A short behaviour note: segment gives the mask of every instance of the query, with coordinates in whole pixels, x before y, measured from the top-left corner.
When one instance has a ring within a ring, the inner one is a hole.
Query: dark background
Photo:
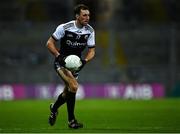
[[[180,64],[180,49],[179,45],[180,41],[180,24],[180,1],[176,0],[1,0],[0,3],[0,84],[9,83],[22,83],[26,84],[39,83],[59,83],[60,81],[53,68],[53,58],[46,48],[46,42],[49,37],[54,31],[57,25],[68,21],[74,19],[73,8],[76,4],[83,3],[89,6],[91,13],[91,21],[90,23],[94,28],[96,32],[96,56],[94,60],[86,66],[80,75],[79,80],[82,83],[154,83],[152,82],[162,83],[165,87],[168,95],[172,95],[179,91],[180,76],[180,72],[179,68]]]

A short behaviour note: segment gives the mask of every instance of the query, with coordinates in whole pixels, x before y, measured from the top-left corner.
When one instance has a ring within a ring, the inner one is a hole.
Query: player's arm
[[[93,29],[91,29],[93,32],[92,31],[89,37],[87,42],[88,46],[88,50],[87,55],[86,55],[84,60],[87,62],[88,62],[92,59],[94,58],[95,54],[95,33]]]
[[[50,37],[48,40],[46,45],[49,51],[56,57],[58,57],[60,54],[57,47],[56,46],[56,40],[54,38]]]
[[[56,29],[55,31],[49,39],[48,38],[47,44],[48,45],[46,45],[49,51],[56,57],[58,57],[60,54],[57,47],[56,46],[56,42],[61,39],[64,35],[64,30],[63,25],[59,25]]]
[[[94,58],[95,54],[95,47],[91,47],[93,48],[89,48],[86,56],[84,60],[86,60],[86,62],[88,62],[92,59]]]
[[[88,51],[85,57],[85,59],[81,59],[82,64],[80,68],[79,67],[79,71],[84,67],[86,63],[93,59],[95,55],[95,47],[89,47]]]

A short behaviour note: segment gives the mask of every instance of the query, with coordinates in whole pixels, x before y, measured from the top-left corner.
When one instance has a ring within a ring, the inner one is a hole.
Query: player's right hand
[[[65,61],[64,60],[65,58],[63,56],[59,55],[55,58],[55,61],[59,63],[61,66],[65,66]]]

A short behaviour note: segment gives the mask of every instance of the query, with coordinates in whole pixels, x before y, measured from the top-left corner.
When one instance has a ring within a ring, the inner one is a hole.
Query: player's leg
[[[80,123],[79,124],[75,118],[74,112],[75,106],[76,94],[78,87],[78,83],[77,81],[71,72],[66,69],[59,69],[58,72],[59,75],[63,80],[66,84],[66,86],[69,88],[65,90],[64,94],[65,94],[67,106],[68,114],[69,127],[72,128],[79,128],[84,126]]]
[[[54,104],[52,102],[50,105],[50,113],[49,120],[49,124],[52,126],[55,124],[58,113],[58,108],[66,102],[65,93],[63,92],[67,91],[68,87],[66,86],[65,85],[64,90],[58,97]],[[63,69],[62,68],[59,63],[60,62],[56,62],[55,60],[54,64],[54,68],[59,75],[58,71],[59,69]]]
[[[66,102],[65,93],[66,90],[68,90],[68,88],[69,87],[65,86],[63,92],[59,95],[57,99],[53,105],[52,110],[56,112],[57,110],[58,112],[58,108]]]
[[[55,124],[58,113],[58,108],[66,102],[65,94],[64,93],[67,89],[69,87],[65,86],[64,90],[58,97],[54,104],[52,102],[50,105],[50,112],[51,110],[49,118],[49,124],[52,126]]]

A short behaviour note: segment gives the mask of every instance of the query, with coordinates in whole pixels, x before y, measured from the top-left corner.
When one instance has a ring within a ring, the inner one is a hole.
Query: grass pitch
[[[76,115],[78,120],[84,123],[84,128],[76,130],[69,129],[67,125],[67,121],[66,104],[59,109],[59,113],[56,124],[52,127],[48,125],[49,108],[50,100],[32,100],[10,101],[0,101],[0,133],[75,133],[135,133],[147,133],[151,132],[158,133],[162,132],[171,133],[176,132],[176,133],[180,132],[180,99],[173,99],[151,100],[126,100],[116,99],[112,100],[108,99],[85,99],[87,100],[76,101]]]

